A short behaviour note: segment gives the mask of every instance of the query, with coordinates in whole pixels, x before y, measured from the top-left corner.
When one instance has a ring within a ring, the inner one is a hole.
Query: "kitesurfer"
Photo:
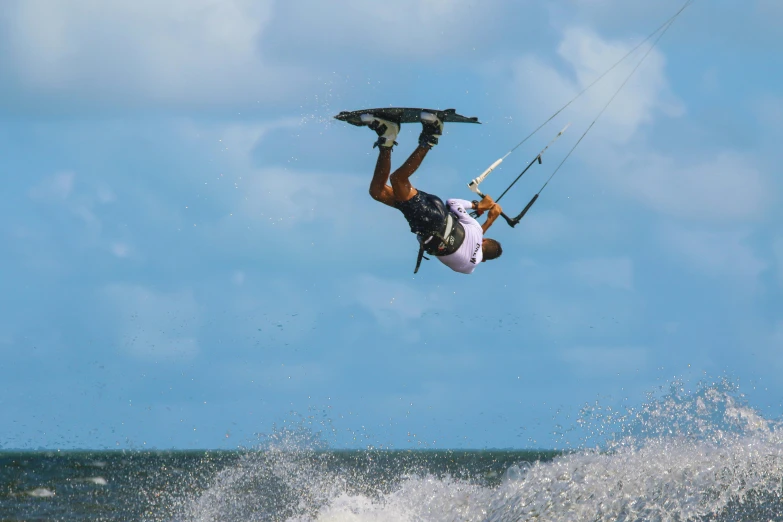
[[[421,119],[423,128],[419,138],[419,145],[405,162],[391,175],[391,152],[400,129],[399,124],[367,114],[362,114],[361,121],[380,136],[373,146],[378,146],[379,154],[369,192],[374,199],[401,211],[420,244],[419,256],[416,267],[417,271],[424,252],[434,256],[454,271],[469,274],[473,272],[478,263],[499,257],[502,253],[501,244],[495,240],[483,236],[503,210],[488,196],[473,202],[460,199],[448,199],[445,205],[439,197],[412,187],[409,178],[418,169],[429,150],[438,143],[438,139],[442,134],[443,124],[436,114],[422,112]],[[488,213],[485,223],[481,225],[467,213],[467,209]]]

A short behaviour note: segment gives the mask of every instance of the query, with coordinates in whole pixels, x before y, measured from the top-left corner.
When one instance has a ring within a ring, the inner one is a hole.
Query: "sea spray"
[[[725,381],[698,385],[692,393],[676,380],[660,394],[651,394],[641,407],[617,410],[595,405],[583,409],[577,426],[587,435],[579,449],[554,457],[507,464],[499,480],[487,480],[492,475],[472,464],[448,468],[441,465],[449,452],[354,452],[349,459],[290,433],[280,434],[261,451],[248,453],[240,463],[222,471],[204,493],[187,503],[181,518],[187,520],[387,521],[543,521],[742,520],[775,519],[783,510],[780,497],[783,474],[783,438],[778,423],[765,418],[749,406],[736,387]]]

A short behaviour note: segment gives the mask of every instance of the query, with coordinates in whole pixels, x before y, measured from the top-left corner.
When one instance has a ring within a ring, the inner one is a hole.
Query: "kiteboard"
[[[422,112],[435,113],[442,122],[465,123],[475,123],[480,124],[477,117],[467,117],[456,113],[456,109],[449,109],[443,110],[420,108],[394,107],[387,107],[385,108],[377,108],[365,109],[354,111],[343,111],[334,117],[339,120],[357,126],[362,126],[366,125],[361,121],[361,114],[370,114],[376,117],[401,124],[406,123],[421,123],[420,116]]]

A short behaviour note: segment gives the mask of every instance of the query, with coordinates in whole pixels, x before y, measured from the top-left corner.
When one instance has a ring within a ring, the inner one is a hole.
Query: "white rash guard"
[[[467,213],[466,209],[473,207],[470,201],[458,199],[449,199],[447,203],[449,210],[458,220],[463,226],[465,233],[465,237],[463,243],[457,251],[449,255],[436,258],[453,270],[460,273],[471,274],[477,265],[482,262],[483,254],[481,247],[483,236],[483,230],[480,224]]]

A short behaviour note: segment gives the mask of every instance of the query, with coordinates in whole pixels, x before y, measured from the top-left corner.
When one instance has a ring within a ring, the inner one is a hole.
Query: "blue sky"
[[[400,213],[372,201],[367,192],[376,157],[372,133],[331,119],[340,111],[387,105],[448,108],[479,117],[483,125],[446,125],[445,134],[414,179],[414,185],[444,197],[471,198],[465,185],[679,8],[680,1],[400,1],[393,4],[343,0],[326,9],[322,2],[181,0],[124,2],[8,0],[0,10],[0,172],[5,186],[0,197],[0,301],[0,448],[231,448],[252,443],[276,426],[303,421],[338,447],[558,447],[579,442],[562,436],[586,403],[639,405],[647,393],[677,377],[715,379],[725,374],[740,382],[752,405],[774,418],[781,414],[783,355],[783,240],[780,195],[783,45],[778,28],[783,6],[775,0],[697,1],[683,14],[554,179],[528,216],[515,230],[498,221],[489,234],[504,243],[504,256],[464,277],[430,260],[413,276],[417,245]],[[504,200],[505,208],[517,212],[558,164],[629,71],[625,66],[594,88],[516,152],[481,187],[496,195],[567,121],[574,124]],[[404,126],[392,159],[397,166],[415,145],[419,128]]]

